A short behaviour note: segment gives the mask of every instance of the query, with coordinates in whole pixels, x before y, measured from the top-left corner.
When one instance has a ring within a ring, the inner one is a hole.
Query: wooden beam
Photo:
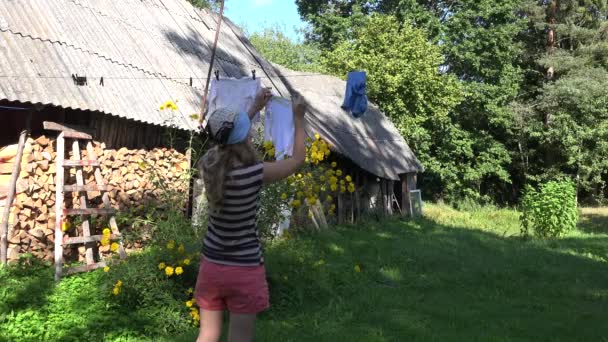
[[[97,263],[86,265],[82,265],[69,267],[65,269],[65,274],[68,275],[85,272],[97,269],[102,268],[108,265],[108,263],[104,261],[102,261]]]
[[[104,235],[94,235],[90,236],[70,237],[63,242],[63,245],[79,244],[83,244],[93,242],[99,242],[103,239]],[[110,236],[110,240],[117,240],[121,239],[121,235],[111,234]]]
[[[62,224],[64,197],[63,189],[64,183],[64,172],[63,163],[65,156],[65,145],[64,133],[61,131],[56,141],[56,162],[57,166],[56,175],[56,188],[55,192],[56,210],[55,233],[55,247],[54,251],[55,269],[55,281],[59,281],[61,277],[63,268],[63,247],[62,243],[63,237]]]
[[[64,192],[80,192],[99,191],[108,191],[108,186],[102,185],[66,185],[62,188]]]
[[[100,166],[100,165],[99,161],[95,160],[64,160],[63,165],[65,167],[77,167],[92,166],[96,166],[94,167]]]
[[[55,123],[57,122],[44,121],[43,124],[44,129],[54,131],[64,132],[64,138],[81,139],[88,140],[92,140],[95,130],[87,127],[73,125],[63,124]]]
[[[401,207],[402,215],[408,217],[412,217],[413,215],[411,203],[410,192],[411,187],[410,182],[411,182],[411,178],[410,174],[403,174],[399,176],[401,180],[402,198],[402,203]]]
[[[7,198],[0,228],[0,262],[5,264],[7,261],[8,239],[8,223],[10,216],[10,211],[14,198],[18,178],[20,173],[21,161],[26,140],[29,130],[25,130],[21,132],[19,140],[17,153],[7,193]]]
[[[93,244],[89,243],[85,243],[85,260],[88,265],[94,264]],[[79,142],[75,140],[72,146],[72,151],[75,161],[81,161],[80,150]],[[90,224],[88,219],[83,219],[82,225],[83,237],[90,237]],[[81,168],[76,171],[77,186],[84,186],[83,171]],[[80,206],[83,209],[87,209],[86,194],[82,194],[79,196]]]
[[[113,214],[117,211],[116,210],[112,208],[84,208],[80,209],[65,209],[63,210],[63,214],[67,216],[86,215],[109,215]]]

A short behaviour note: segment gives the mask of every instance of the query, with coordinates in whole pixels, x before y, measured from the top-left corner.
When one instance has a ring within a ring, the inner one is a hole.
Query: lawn
[[[515,211],[486,208],[458,211],[445,206],[426,205],[425,218],[412,221],[389,220],[333,229],[320,233],[301,234],[268,247],[266,253],[272,308],[259,317],[257,341],[401,341],[416,340],[467,341],[575,341],[608,341],[608,212],[599,209],[583,211],[580,229],[559,240],[540,241],[536,240],[523,241],[519,237],[518,215]],[[98,340],[121,341],[192,341],[196,335],[196,328],[175,332],[169,326],[163,334],[163,320],[169,313],[158,307],[151,311],[118,306],[98,290],[104,273],[96,272],[64,279],[57,287],[53,284],[51,270],[39,266],[33,270],[8,269],[0,270],[0,336],[9,341],[49,340],[68,341]]]

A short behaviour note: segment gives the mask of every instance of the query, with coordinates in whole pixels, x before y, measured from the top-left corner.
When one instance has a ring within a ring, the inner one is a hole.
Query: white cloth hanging
[[[232,78],[224,78],[220,79],[211,79],[208,112],[210,113],[219,108],[228,108],[240,112],[247,111],[254,102],[256,95],[261,88],[261,83],[259,78],[254,79],[250,78],[244,78],[240,79]],[[252,120],[252,124],[259,121],[260,115],[258,111]],[[205,121],[204,126],[207,126]]]
[[[272,141],[275,147],[275,156],[277,160],[280,160],[287,156],[292,156],[293,153],[294,137],[295,130],[293,110],[291,101],[284,98],[277,97],[273,97],[266,107],[264,130],[264,135],[265,141]]]

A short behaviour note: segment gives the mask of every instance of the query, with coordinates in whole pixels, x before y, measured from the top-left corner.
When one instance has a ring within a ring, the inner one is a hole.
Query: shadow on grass
[[[523,241],[518,238],[506,238],[478,230],[441,226],[425,219],[406,223],[396,222],[373,226],[368,229],[343,229],[318,235],[304,236],[297,240],[280,244],[269,250],[267,256],[273,308],[262,316],[259,324],[260,340],[327,341],[336,339],[357,341],[432,340],[600,340],[608,334],[608,328],[604,323],[608,308],[608,236],[576,238],[550,241]],[[356,272],[355,264],[363,271]]]
[[[593,235],[546,241],[526,241],[462,227],[448,227],[423,219],[409,222],[391,221],[356,227],[331,229],[318,234],[303,233],[290,240],[278,242],[267,248],[266,257],[272,308],[259,316],[257,332],[259,341],[328,341],[477,340],[587,340],[602,341],[608,334],[605,318],[608,314],[608,236]],[[182,329],[176,326],[163,326],[171,315],[179,315],[180,299],[175,299],[175,307],[159,300],[157,306],[143,309],[135,304],[119,305],[101,291],[107,280],[101,271],[67,279],[54,289],[52,285],[52,272],[47,272],[38,277],[22,277],[22,283],[1,281],[18,297],[37,289],[33,284],[40,281],[39,308],[46,322],[21,322],[25,330],[31,324],[46,324],[56,330],[49,341],[103,340],[116,341],[187,341],[195,339],[197,328]],[[29,308],[14,300],[3,303],[2,310],[24,311]],[[133,266],[150,264],[150,260],[130,258]],[[143,283],[154,285],[150,280],[142,279]],[[43,291],[48,284],[52,291]]]
[[[578,226],[580,230],[587,233],[604,234],[608,234],[608,208],[583,208],[581,214]]]

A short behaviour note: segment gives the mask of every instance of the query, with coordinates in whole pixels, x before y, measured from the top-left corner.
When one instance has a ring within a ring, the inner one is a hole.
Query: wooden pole
[[[200,116],[200,123],[202,128],[205,128],[206,124],[205,118],[206,110],[206,106],[208,90],[209,85],[213,68],[216,51],[220,32],[223,15],[224,7],[224,0],[221,0],[220,7],[220,11],[218,21],[212,53],[205,87],[202,100],[202,106]]]
[[[9,185],[6,202],[4,210],[2,224],[0,227],[0,260],[4,265],[7,261],[8,241],[8,225],[10,217],[10,211],[14,198],[16,188],[16,184],[20,173],[21,161],[25,144],[29,131],[27,128],[21,132],[18,144],[18,148]]]
[[[61,225],[62,225],[64,195],[63,191],[64,181],[64,168],[63,163],[65,155],[65,145],[64,132],[61,132],[56,141],[56,186],[55,199],[56,203],[55,238],[54,261],[55,259],[55,281],[59,281],[62,275],[63,259],[63,234]]]
[[[402,214],[407,217],[411,217],[412,215],[412,209],[411,205],[410,192],[409,175],[407,174],[402,174],[401,176],[400,174],[402,189],[402,204],[401,211],[402,209]]]

